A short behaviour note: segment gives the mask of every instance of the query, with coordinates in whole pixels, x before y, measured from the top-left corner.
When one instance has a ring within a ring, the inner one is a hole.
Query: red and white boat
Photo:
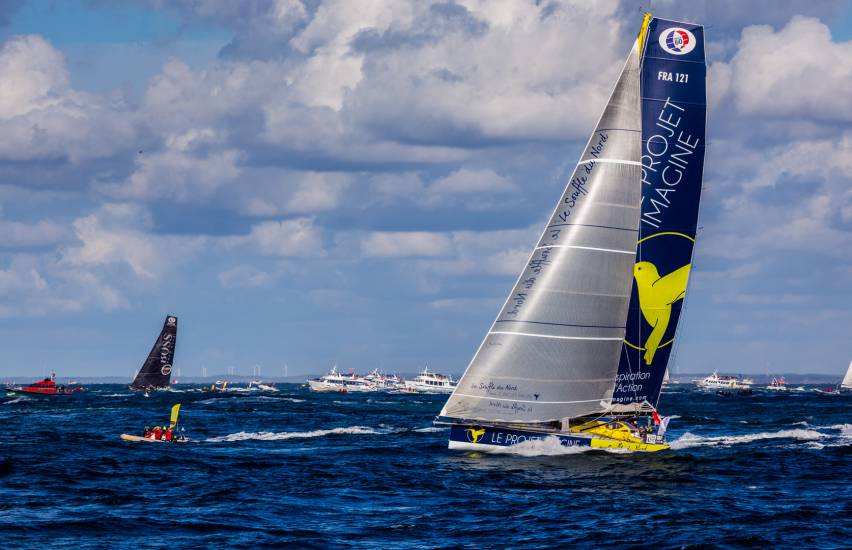
[[[80,386],[68,387],[64,385],[58,385],[55,380],[55,373],[52,373],[51,377],[28,385],[22,386],[15,386],[7,387],[7,391],[14,394],[27,395],[51,396],[58,395],[67,395],[84,389]]]

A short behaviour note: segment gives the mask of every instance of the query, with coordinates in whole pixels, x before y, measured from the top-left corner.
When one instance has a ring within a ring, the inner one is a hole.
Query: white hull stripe
[[[635,166],[642,167],[641,162],[627,160],[615,159],[601,158],[603,159],[595,159],[592,158],[588,159],[582,160],[577,163],[577,165],[589,164],[589,162],[598,163],[607,163],[618,164],[631,165]]]
[[[580,246],[572,245],[546,245],[534,248],[536,250],[552,248],[562,248],[579,249],[597,251],[616,253],[632,255],[635,255],[636,251],[628,251],[615,249],[611,249],[591,247]]]
[[[622,341],[624,337],[595,337],[573,336],[565,336],[549,335],[529,333],[508,331],[491,331],[487,334],[494,334],[517,335],[534,337],[573,340],[588,340],[611,341]]]

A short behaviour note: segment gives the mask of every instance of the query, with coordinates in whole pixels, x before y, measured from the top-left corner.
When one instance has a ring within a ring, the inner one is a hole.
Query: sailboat
[[[664,440],[669,418],[662,418],[656,410],[686,291],[695,239],[703,169],[706,102],[703,26],[666,20],[646,14],[640,31],[601,116],[561,197],[516,283],[435,423],[450,425],[449,449],[499,452],[526,442],[555,437],[561,445],[653,451],[669,449]]]
[[[176,344],[177,324],[177,317],[173,315],[167,315],[161,332],[141,368],[130,385],[130,389],[137,390],[169,389],[170,377],[172,371]]]
[[[852,390],[852,361],[850,364],[844,377],[840,385],[840,388],[846,390]]]

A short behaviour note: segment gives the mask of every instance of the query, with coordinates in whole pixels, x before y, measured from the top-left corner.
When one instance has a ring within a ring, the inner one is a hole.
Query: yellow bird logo
[[[475,429],[477,428],[470,428],[466,430],[468,438],[471,443],[477,443],[482,437],[485,433],[486,430],[483,428]]]
[[[638,289],[640,308],[645,319],[653,328],[645,343],[645,353],[643,357],[647,366],[651,363],[669,324],[672,304],[684,297],[686,290],[691,264],[686,265],[666,275],[661,277],[655,265],[649,262],[644,261],[634,264],[634,275]]]

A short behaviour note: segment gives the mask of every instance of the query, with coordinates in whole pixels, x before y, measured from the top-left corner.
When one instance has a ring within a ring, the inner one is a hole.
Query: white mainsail
[[[848,389],[852,389],[852,362],[850,362],[848,369],[841,383],[841,388]]]
[[[546,422],[598,412],[609,407],[623,341],[633,275],[641,201],[641,114],[640,109],[639,48],[637,39],[607,105],[552,216],[515,285],[456,388],[440,413],[442,417],[497,422]]]

